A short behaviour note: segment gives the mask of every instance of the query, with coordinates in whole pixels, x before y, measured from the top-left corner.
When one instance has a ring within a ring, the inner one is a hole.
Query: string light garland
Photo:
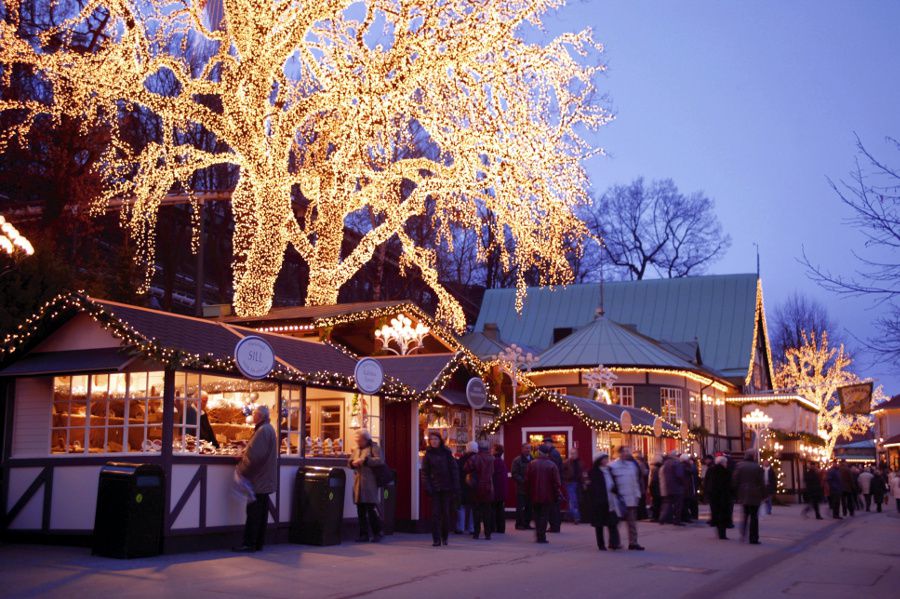
[[[818,406],[801,395],[793,394],[776,394],[774,395],[744,395],[732,397],[726,397],[724,401],[729,404],[737,404],[756,403],[760,404],[773,403],[785,404],[796,403],[814,412],[818,412]]]
[[[750,385],[752,380],[753,368],[756,358],[758,337],[760,329],[760,320],[763,333],[766,363],[766,367],[771,381],[775,380],[769,340],[767,332],[767,327],[764,306],[763,293],[761,280],[757,278],[757,283],[755,309],[755,314],[753,327],[753,338],[751,348],[750,361],[744,383],[746,385]]]
[[[13,256],[19,253],[29,256],[34,255],[34,248],[28,239],[23,235],[9,222],[0,214],[0,249],[8,255]]]
[[[242,317],[267,314],[287,247],[291,246],[309,266],[308,305],[335,304],[341,287],[391,238],[400,241],[402,269],[416,269],[437,297],[437,318],[459,332],[466,326],[463,309],[439,280],[435,251],[420,245],[405,232],[411,218],[428,218],[435,231],[432,239],[451,250],[459,228],[483,232],[491,242],[476,253],[480,262],[497,253],[505,271],[515,273],[519,311],[526,291],[525,273],[539,273],[541,285],[563,285],[573,280],[568,254],[580,254],[590,233],[575,211],[589,202],[589,183],[582,160],[600,153],[582,135],[607,123],[612,117],[596,101],[595,78],[605,67],[583,60],[589,53],[603,51],[587,30],[566,33],[544,44],[526,42],[520,30],[542,28],[541,15],[562,5],[564,0],[494,0],[490,2],[399,0],[288,2],[228,0],[216,4],[222,18],[208,19],[202,0],[132,2],[99,0],[83,3],[78,14],[40,32],[35,41],[20,36],[23,1],[8,0],[0,27],[0,61],[7,85],[14,69],[36,73],[50,89],[53,100],[45,103],[3,96],[0,111],[14,113],[13,124],[0,135],[0,151],[13,140],[24,143],[41,114],[58,123],[65,117],[110,130],[111,140],[96,168],[106,185],[91,207],[94,214],[104,213],[111,201],[124,202],[120,218],[136,246],[135,258],[145,269],[141,292],[149,287],[155,260],[157,219],[163,196],[177,190],[190,196],[196,225],[199,206],[192,183],[195,173],[217,165],[232,165],[239,175],[232,195],[234,308]],[[129,142],[123,115],[138,112],[156,122],[157,136],[139,147]],[[347,219],[364,213],[373,223],[349,253],[342,252]],[[84,52],[71,42],[100,10],[104,18],[96,48]],[[198,147],[190,142],[195,131],[210,134],[222,150]],[[301,194],[309,204],[296,215],[293,199]]]
[[[485,431],[491,434],[498,432],[501,427],[526,411],[538,401],[547,401],[565,413],[574,415],[594,430],[608,432],[622,432],[621,425],[617,420],[599,420],[590,416],[561,395],[541,389],[536,389],[527,396],[520,399],[517,404],[505,410],[485,427]],[[632,424],[628,434],[637,434],[651,436],[655,435],[654,426],[642,424]],[[662,426],[662,437],[680,438],[680,431]]]

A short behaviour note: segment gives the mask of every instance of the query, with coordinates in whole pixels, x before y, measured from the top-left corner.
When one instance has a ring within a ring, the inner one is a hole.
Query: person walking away
[[[767,516],[772,514],[772,506],[774,497],[777,491],[777,482],[775,472],[771,465],[768,461],[764,461],[762,467],[764,476],[765,492],[764,502]]]
[[[463,455],[457,460],[459,477],[461,482],[460,503],[458,510],[457,526],[455,532],[457,534],[473,534],[473,519],[474,489],[468,483],[471,479],[467,479],[466,474],[466,468],[468,461],[474,457],[478,451],[478,444],[474,441],[470,441],[466,445]]]
[[[528,465],[532,460],[531,449],[531,445],[526,443],[521,446],[520,455],[513,460],[511,468],[511,478],[515,481],[516,487],[516,529],[521,530],[526,530],[531,529],[532,513],[530,498],[527,491],[526,482],[526,473]]]
[[[580,520],[579,505],[579,499],[578,494],[580,490],[582,475],[582,466],[579,458],[577,449],[572,449],[568,458],[563,462],[562,473],[562,480],[567,497],[568,511],[573,523],[578,524]]]
[[[870,470],[866,469],[859,474],[857,480],[859,487],[864,499],[865,512],[870,512],[871,500],[872,499],[871,486],[872,481],[875,477],[873,473]]]
[[[637,517],[638,503],[643,499],[640,484],[640,468],[633,456],[630,447],[622,445],[618,448],[619,458],[610,464],[610,469],[613,475],[618,498],[621,500],[621,505],[617,506],[626,521],[628,532],[628,550],[644,551],[644,547],[638,544]]]
[[[727,510],[730,504],[732,491],[731,474],[727,467],[727,457],[718,455],[714,460],[712,466],[708,466],[704,480],[704,494],[710,507],[710,522],[716,527],[719,539],[727,539],[726,531],[728,524]]]
[[[765,487],[762,468],[755,462],[755,455],[754,451],[747,451],[744,462],[738,465],[735,471],[733,483],[733,489],[738,500],[743,506],[743,516],[741,537],[742,541],[747,537],[749,527],[749,544],[759,544],[759,525],[758,516],[759,508],[765,495]]]
[[[702,501],[708,505],[710,502],[708,492],[707,478],[711,468],[714,464],[713,456],[706,454],[701,461],[700,476],[701,481],[699,487],[702,494]],[[707,521],[708,526],[714,527],[715,523],[713,519],[712,509],[710,505],[710,513],[709,518]]]
[[[877,513],[881,513],[884,500],[887,489],[887,483],[884,477],[883,471],[880,469],[875,469],[870,484],[870,491],[872,499],[875,504]]]
[[[641,451],[635,451],[634,454],[635,459],[641,471],[640,480],[641,497],[638,504],[637,517],[638,520],[644,520],[648,519],[647,500],[648,482],[650,471],[650,467],[645,457]]]
[[[696,519],[699,514],[699,507],[697,504],[697,492],[698,490],[696,468],[694,463],[689,454],[685,452],[681,454],[680,459],[684,473],[683,476],[684,498],[682,514],[682,521],[689,523]]]
[[[429,446],[425,452],[422,465],[423,483],[427,494],[431,499],[431,511],[433,546],[447,545],[451,523],[453,499],[459,494],[459,477],[457,464],[451,452],[446,446],[440,433],[432,431],[429,435]]]
[[[504,449],[502,445],[495,444],[493,448],[494,464],[493,482],[494,498],[493,506],[494,512],[494,531],[500,534],[505,534],[506,518],[506,504],[508,471],[505,460],[503,459]]]
[[[892,474],[889,485],[891,496],[895,499],[897,512],[900,513],[900,472],[894,471]]]
[[[649,489],[651,497],[651,521],[656,522],[660,522],[661,512],[663,497],[661,486],[663,459],[661,455],[657,454],[654,458],[653,464],[650,466],[649,479]]]
[[[269,495],[276,491],[278,447],[276,433],[270,422],[269,407],[260,404],[253,412],[254,431],[236,468],[238,474],[249,482],[256,499],[246,505],[246,519],[242,546],[235,547],[234,551],[248,553],[261,550],[263,547],[268,518]]]
[[[829,501],[829,505],[832,511],[833,519],[843,519],[840,515],[843,493],[841,474],[837,463],[835,461],[828,470],[826,476],[827,490]]]
[[[851,470],[845,460],[841,460],[838,470],[839,470],[842,493],[841,500],[843,516],[855,516],[856,490],[856,484]]]
[[[493,484],[494,470],[494,459],[489,450],[489,443],[485,440],[477,442],[478,452],[467,462],[465,471],[468,485],[473,489],[473,539],[479,539],[483,525],[485,539],[490,541],[494,528],[493,506],[494,496]]]
[[[684,492],[684,467],[676,451],[672,451],[667,457],[663,465],[663,471],[665,494],[663,501],[663,511],[660,523],[671,523],[677,526],[684,526],[682,519]]]
[[[618,502],[615,492],[615,481],[609,465],[609,457],[607,453],[601,451],[589,472],[589,481],[586,495],[591,507],[591,523],[595,530],[595,534],[598,550],[607,551],[607,546],[604,541],[604,528],[608,528],[609,536],[609,548],[615,550],[621,548],[617,525],[618,525],[618,515],[615,507]]]
[[[561,485],[559,470],[550,458],[550,449],[545,443],[539,447],[538,457],[529,463],[526,472],[526,486],[531,502],[535,517],[536,543],[548,543],[547,537],[548,519],[554,502],[558,501]]]
[[[810,462],[807,466],[804,472],[805,497],[807,505],[802,509],[802,514],[807,517],[810,510],[814,511],[817,520],[823,519],[820,513],[819,505],[822,500],[823,492],[818,464],[815,462]]]
[[[549,531],[555,533],[559,533],[561,529],[561,523],[562,519],[561,510],[561,494],[556,499],[551,507],[549,518]],[[543,440],[543,446],[549,449],[548,455],[553,464],[557,467],[558,472],[562,477],[562,458],[559,452],[554,445],[552,437],[546,435]]]
[[[381,522],[376,508],[379,498],[377,479],[373,468],[383,464],[382,456],[379,447],[372,439],[368,430],[360,429],[356,434],[356,443],[352,450],[348,461],[349,467],[355,471],[354,490],[354,501],[357,506],[357,512],[359,524],[359,535],[356,542],[366,542],[370,541],[369,528],[372,532],[371,541],[377,543],[383,539]]]

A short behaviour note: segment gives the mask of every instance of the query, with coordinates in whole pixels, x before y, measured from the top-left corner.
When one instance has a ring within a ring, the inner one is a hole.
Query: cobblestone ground
[[[106,599],[133,597],[351,598],[358,597],[437,599],[442,598],[501,598],[652,597],[840,597],[865,596],[900,597],[900,517],[892,504],[889,513],[865,513],[844,521],[804,519],[798,506],[776,507],[774,515],[761,517],[761,546],[739,543],[735,529],[728,532],[733,539],[721,542],[704,522],[682,528],[641,523],[639,535],[646,552],[597,552],[590,526],[564,525],[562,534],[551,535],[551,545],[537,545],[526,532],[512,531],[488,541],[453,536],[449,548],[433,548],[427,535],[394,535],[381,544],[347,545],[324,548],[290,545],[273,546],[258,554],[236,555],[222,551],[123,561],[92,557],[86,549],[33,546],[0,546],[0,597],[102,597]]]

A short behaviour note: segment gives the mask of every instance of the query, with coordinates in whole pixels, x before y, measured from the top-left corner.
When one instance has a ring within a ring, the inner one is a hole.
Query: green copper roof
[[[750,365],[755,317],[757,278],[755,274],[736,274],[636,281],[606,282],[604,292],[605,315],[614,322],[636,326],[639,332],[656,340],[679,342],[698,340],[703,364],[729,377],[744,377]],[[593,320],[600,302],[600,283],[570,285],[564,288],[529,288],[522,314],[515,313],[515,289],[491,289],[486,291],[474,331],[482,331],[486,323],[497,323],[503,342],[528,345],[543,350],[551,346],[555,328],[581,328]]]
[[[604,316],[596,319],[574,333],[564,338],[540,355],[540,360],[534,369],[538,370],[557,368],[592,367],[602,364],[606,366],[637,366],[694,370],[696,366],[663,349],[652,341],[614,322]]]

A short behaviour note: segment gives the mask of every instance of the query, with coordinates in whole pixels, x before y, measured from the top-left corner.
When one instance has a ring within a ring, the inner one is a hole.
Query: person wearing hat
[[[559,470],[550,458],[550,449],[546,444],[542,444],[539,449],[538,457],[528,464],[526,472],[526,487],[530,497],[534,514],[536,527],[536,542],[541,543],[548,543],[547,536],[548,519],[553,505],[559,500],[561,482]]]
[[[550,460],[556,467],[562,480],[563,461],[561,455],[555,446],[552,437],[548,435],[543,438],[542,447],[548,448],[548,456]],[[556,498],[551,507],[549,515],[549,531],[555,533],[559,533],[561,529],[562,514],[561,513],[561,495]]]
[[[478,452],[467,462],[464,470],[467,482],[473,493],[473,538],[478,540],[483,522],[485,540],[490,540],[494,529],[494,512],[493,503],[494,499],[493,476],[495,467],[494,458],[490,453],[489,441],[483,440],[477,443]]]
[[[591,507],[591,523],[594,527],[597,545],[599,550],[606,551],[607,547],[604,540],[604,527],[609,530],[609,549],[616,550],[621,548],[617,525],[619,516],[617,509],[619,502],[616,492],[615,480],[609,466],[609,455],[605,452],[600,452],[594,462],[589,472],[589,483],[586,495]]]

